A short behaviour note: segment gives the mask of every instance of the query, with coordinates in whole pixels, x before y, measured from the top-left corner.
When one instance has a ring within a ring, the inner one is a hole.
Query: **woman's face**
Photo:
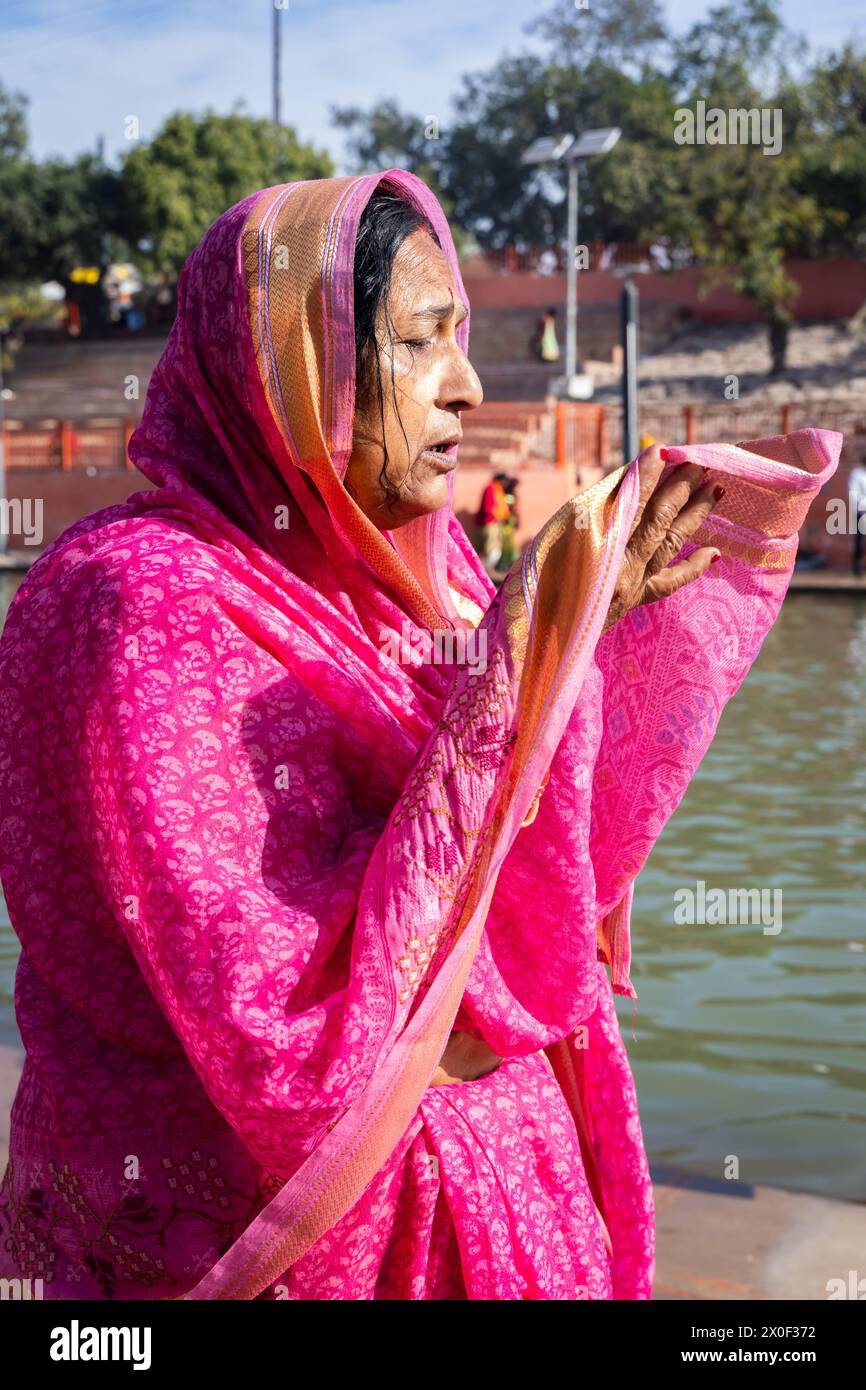
[[[377,326],[384,402],[380,405],[375,387],[370,401],[359,402],[356,408],[352,451],[343,482],[361,509],[380,530],[393,529],[420,515],[437,510],[447,502],[447,476],[456,466],[456,446],[461,434],[459,412],[479,406],[483,396],[480,380],[456,340],[456,328],[466,316],[466,307],[457,296],[448,259],[426,231],[421,228],[404,240],[395,256],[389,293],[393,340],[388,336],[382,308]],[[387,477],[401,496],[392,506],[379,478],[387,448]]]

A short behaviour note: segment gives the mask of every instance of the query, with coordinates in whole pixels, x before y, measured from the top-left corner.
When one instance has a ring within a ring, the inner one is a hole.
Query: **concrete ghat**
[[[654,1185],[657,1228],[657,1263],[654,1298],[668,1300],[828,1300],[828,1280],[841,1280],[848,1289],[847,1298],[854,1298],[858,1280],[864,1280],[859,1297],[866,1297],[866,1205],[734,1182],[706,1182],[697,1177],[667,1175]]]

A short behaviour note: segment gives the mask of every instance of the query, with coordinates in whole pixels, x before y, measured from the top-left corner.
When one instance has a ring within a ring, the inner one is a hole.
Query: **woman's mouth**
[[[457,465],[457,452],[460,441],[459,437],[429,447],[423,451],[420,457],[430,463],[440,471],[445,472],[452,471]]]

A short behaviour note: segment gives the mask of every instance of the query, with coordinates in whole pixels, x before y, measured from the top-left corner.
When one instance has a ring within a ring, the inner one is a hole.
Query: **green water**
[[[744,685],[725,711],[715,741],[637,882],[634,907],[633,982],[639,998],[632,1042],[633,1006],[617,1008],[630,1048],[650,1160],[722,1178],[726,1155],[738,1156],[740,1179],[866,1200],[866,659],[866,604],[858,596],[790,594]],[[782,930],[770,936],[758,925],[674,925],[674,892],[700,879],[710,888],[782,888]]]
[[[789,595],[751,673],[723,717],[716,739],[638,881],[633,914],[633,981],[638,994],[637,1015],[630,1001],[618,1000],[618,1011],[634,1068],[647,1147],[657,1176],[666,1165],[721,1179],[729,1156],[739,1159],[739,1179],[866,1200],[866,604],[858,596]],[[764,934],[761,925],[674,925],[674,893],[701,880],[710,888],[782,889],[782,930],[776,935]],[[5,916],[0,922],[0,1037],[15,1037],[11,998],[17,944]],[[0,601],[8,602],[17,581],[0,575]]]

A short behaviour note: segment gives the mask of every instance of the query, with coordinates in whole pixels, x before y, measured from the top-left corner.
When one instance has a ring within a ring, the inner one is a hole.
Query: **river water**
[[[667,1166],[711,1178],[757,1182],[866,1201],[866,610],[861,596],[791,594],[747,679],[723,716],[715,741],[637,881],[633,913],[633,981],[639,1000],[616,1002],[634,1070],[647,1149],[656,1176]],[[781,921],[679,924],[676,894],[700,883],[710,890],[764,889],[768,906],[781,903]],[[16,1038],[11,996],[18,944],[0,907],[0,1041]],[[18,580],[0,575],[0,608],[4,611]]]

